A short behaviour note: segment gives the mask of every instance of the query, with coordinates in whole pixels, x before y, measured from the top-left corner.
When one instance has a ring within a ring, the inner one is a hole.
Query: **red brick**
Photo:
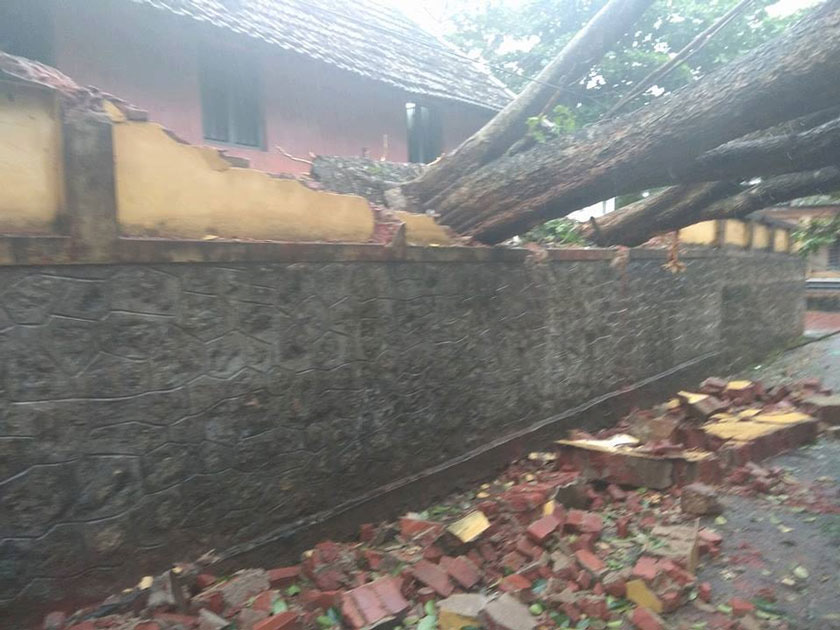
[[[277,597],[276,591],[266,591],[256,596],[251,607],[255,609],[267,612],[271,612],[275,601]]]
[[[569,602],[561,604],[561,609],[566,616],[568,617],[572,624],[577,625],[581,618],[582,618],[582,614],[575,604]]]
[[[579,564],[596,577],[601,575],[606,569],[606,565],[603,560],[590,551],[586,549],[575,551],[575,556]]]
[[[299,628],[299,621],[298,614],[292,611],[288,611],[270,617],[254,625],[254,630],[291,630]]]
[[[641,578],[647,582],[651,583],[656,580],[660,572],[658,560],[649,556],[641,556],[638,560],[632,571],[633,577]]]
[[[573,551],[584,550],[593,551],[594,547],[595,535],[590,533],[579,535],[576,539],[570,546]]]
[[[723,539],[721,535],[717,532],[713,530],[707,528],[699,529],[698,536],[701,541],[715,546],[720,545]]]
[[[423,552],[422,557],[427,560],[431,562],[437,562],[443,557],[444,553],[442,549],[436,545],[429,545]]]
[[[593,579],[592,575],[587,571],[582,569],[578,574],[576,579],[578,584],[583,590],[587,590],[591,587]]]
[[[217,579],[213,574],[203,573],[196,576],[195,581],[195,585],[199,590],[203,590],[207,588],[215,583]]]
[[[614,597],[621,598],[625,597],[626,593],[626,581],[618,573],[612,573],[604,577],[603,582],[603,586],[606,592]]]
[[[382,563],[384,557],[384,553],[371,549],[367,549],[363,551],[366,564],[371,571],[378,571]]]
[[[702,582],[698,587],[698,595],[701,600],[707,603],[711,601],[711,594],[712,588],[710,582]]]
[[[312,578],[316,585],[321,590],[339,590],[344,583],[348,581],[346,576],[340,571],[328,568],[328,569],[320,571],[315,573]]]
[[[663,620],[655,613],[647,609],[638,606],[633,612],[631,616],[631,622],[640,630],[663,630],[665,626]]]
[[[627,496],[627,492],[622,489],[616,484],[609,484],[607,488],[607,492],[610,496],[613,501],[617,502],[621,502],[626,500]]]
[[[592,533],[599,537],[603,529],[603,522],[601,516],[595,513],[572,509],[567,513],[566,526],[572,530],[582,533]]]
[[[447,574],[439,567],[425,560],[421,560],[412,568],[412,574],[417,580],[433,589],[441,596],[446,597],[452,594],[454,588]]]
[[[365,618],[358,608],[352,596],[348,593],[344,593],[341,602],[341,612],[344,619],[352,628],[363,628],[366,624]]]
[[[331,607],[338,607],[340,604],[342,592],[338,590],[326,591],[322,591],[315,589],[309,589],[301,593],[300,598],[302,603],[305,607],[325,610]]]
[[[588,596],[580,599],[578,604],[582,612],[591,618],[606,620],[610,615],[606,599],[602,596]]]
[[[685,586],[695,582],[696,580],[695,576],[682,567],[670,560],[664,560],[660,562],[660,566],[670,578],[682,586]]]
[[[444,556],[441,560],[440,564],[449,575],[459,584],[464,588],[468,590],[480,581],[480,574],[478,568],[465,556],[459,556],[455,558],[451,558]]]
[[[399,521],[401,535],[405,540],[410,540],[422,534],[431,530],[442,531],[444,527],[440,524],[435,522],[407,517],[402,517]]]
[[[477,508],[489,518],[496,516],[499,512],[499,506],[497,501],[483,501],[477,505]]]
[[[501,561],[501,566],[513,572],[518,571],[527,561],[526,557],[516,551],[512,551],[504,556]]]
[[[529,537],[522,535],[517,540],[516,547],[516,551],[533,559],[539,558],[544,552],[543,548],[533,543]]]
[[[553,515],[547,515],[532,523],[527,529],[527,533],[536,543],[541,545],[545,543],[548,538],[557,530],[560,525],[560,521]]]
[[[185,630],[199,626],[199,617],[175,613],[157,612],[153,615],[156,619],[160,619],[168,624],[178,624],[184,627]]]
[[[627,538],[629,534],[630,516],[623,516],[616,519],[617,536],[620,538]]]
[[[673,590],[668,590],[660,595],[660,599],[663,605],[663,612],[670,613],[676,611],[683,603],[680,592]]]
[[[731,606],[734,617],[741,617],[751,613],[755,610],[755,606],[750,602],[741,598],[734,597],[729,600],[729,605]]]
[[[319,564],[325,563],[329,564],[338,560],[341,554],[341,547],[338,543],[328,540],[320,542],[315,545],[315,551],[318,553],[314,556],[319,560]]]
[[[410,604],[402,595],[400,591],[400,580],[391,576],[388,576],[377,579],[369,584],[370,588],[373,590],[387,612],[391,615],[399,615],[405,612],[409,608]]]
[[[505,592],[518,592],[524,590],[530,589],[532,585],[532,582],[520,574],[514,574],[504,577],[499,585],[499,589]]]
[[[389,615],[388,613],[374,590],[368,585],[364,585],[356,588],[350,592],[357,609],[369,624],[374,624]]]
[[[300,565],[293,565],[295,566],[280,567],[268,571],[268,577],[270,585],[276,588],[289,586],[299,579],[301,571]]]

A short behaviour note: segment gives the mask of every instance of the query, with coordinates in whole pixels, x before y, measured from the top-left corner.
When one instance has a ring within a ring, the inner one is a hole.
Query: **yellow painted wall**
[[[275,178],[261,171],[233,167],[212,148],[182,144],[170,137],[159,125],[146,122],[127,122],[113,114],[118,215],[122,233],[130,235],[152,235],[186,238],[201,238],[209,236],[265,240],[367,242],[373,236],[374,220],[372,211],[364,198],[311,190],[296,181]]]
[[[401,211],[396,211],[394,214],[399,220],[406,224],[406,243],[409,245],[435,245],[440,246],[453,245],[455,241],[448,231],[443,227],[435,222],[431,216]]]
[[[774,230],[773,243],[773,250],[777,252],[788,252],[789,248],[789,235],[788,230],[777,228]]]
[[[747,226],[743,221],[729,219],[725,221],[724,230],[724,244],[745,248],[748,244],[748,231]]]
[[[50,91],[27,85],[0,81],[0,233],[41,233],[53,231],[55,220],[63,205],[63,179],[61,127],[57,97]]]
[[[716,221],[704,221],[679,230],[679,240],[684,243],[699,244],[703,244],[710,245],[715,243],[716,237]]]
[[[770,245],[770,229],[768,226],[758,223],[753,223],[753,232],[752,249],[767,249]]]

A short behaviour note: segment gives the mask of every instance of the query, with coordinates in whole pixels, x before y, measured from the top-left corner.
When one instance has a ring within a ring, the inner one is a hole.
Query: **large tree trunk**
[[[426,169],[420,177],[401,188],[407,203],[417,206],[450,186],[466,174],[504,154],[507,149],[526,133],[528,118],[538,115],[557,91],[581,79],[638,19],[653,0],[610,0],[587,24],[515,99],[481,129],[450,154],[444,156]]]
[[[757,210],[804,196],[827,193],[840,186],[840,167],[829,166],[813,171],[781,175],[770,178],[746,189],[732,182],[715,182],[672,187],[658,194],[630,205],[587,225],[584,229],[584,235],[600,245],[640,245],[656,234],[673,231],[701,221],[725,218],[742,218]]]
[[[550,219],[612,196],[667,184],[676,180],[668,173],[684,172],[699,155],[736,137],[838,104],[840,94],[840,0],[827,0],[826,4],[775,41],[765,45],[698,82],[632,114],[589,127],[571,137],[549,141],[521,153],[497,159],[476,172],[462,177],[455,185],[413,210],[437,210],[443,223],[489,244],[501,241]]]

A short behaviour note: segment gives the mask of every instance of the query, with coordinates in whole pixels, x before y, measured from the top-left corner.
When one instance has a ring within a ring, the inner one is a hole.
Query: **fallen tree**
[[[538,115],[558,91],[580,79],[634,23],[651,4],[653,0],[610,0],[562,50],[528,85],[519,95],[491,120],[450,154],[444,156],[428,167],[421,177],[402,187],[401,192],[407,205],[415,208],[424,204],[424,200],[451,186],[476,167],[501,157],[524,133],[528,119]]]
[[[840,103],[840,0],[830,0],[772,43],[764,45],[695,84],[628,115],[591,126],[571,136],[554,139],[514,155],[504,155],[484,164],[459,151],[440,163],[457,170],[457,177],[440,186],[436,167],[400,187],[408,209],[422,212],[433,209],[444,224],[484,242],[495,243],[523,232],[539,223],[615,195],[686,181],[697,181],[692,174],[700,156],[734,139]],[[779,156],[785,148],[765,141],[738,149]],[[732,159],[732,146],[717,157],[742,165],[743,158]],[[802,169],[795,160],[776,173]]]
[[[817,170],[776,176],[748,187],[741,186],[736,182],[716,182],[684,185],[670,188],[589,223],[584,229],[584,236],[599,245],[604,246],[620,244],[630,246],[640,245],[649,239],[652,235],[676,230],[701,221],[729,218],[743,218],[758,210],[805,196],[828,193],[840,186],[840,166],[829,166]]]

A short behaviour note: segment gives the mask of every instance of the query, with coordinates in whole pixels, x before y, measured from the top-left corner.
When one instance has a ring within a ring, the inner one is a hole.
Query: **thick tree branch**
[[[786,174],[770,178],[746,189],[731,182],[715,182],[671,187],[654,196],[629,205],[599,220],[596,231],[590,226],[584,226],[584,234],[600,246],[619,245],[633,246],[642,244],[654,235],[679,229],[702,221],[726,218],[742,218],[760,209],[804,196],[827,193],[840,186],[840,167],[832,165],[818,170]]]
[[[432,208],[441,215],[443,224],[488,243],[499,242],[547,220],[611,196],[669,183],[669,172],[684,172],[703,153],[739,136],[836,105],[840,97],[840,0],[827,0],[824,5],[778,38],[694,84],[632,114],[586,128],[574,136],[546,142],[514,156],[500,158],[465,176],[453,187],[417,210]]]
[[[452,152],[429,167],[418,179],[403,186],[402,193],[413,205],[422,205],[430,198],[451,185],[468,172],[499,157],[525,133],[527,119],[538,114],[556,91],[558,85],[562,87],[578,81],[637,20],[650,5],[653,0],[610,0],[515,99],[481,129]]]

